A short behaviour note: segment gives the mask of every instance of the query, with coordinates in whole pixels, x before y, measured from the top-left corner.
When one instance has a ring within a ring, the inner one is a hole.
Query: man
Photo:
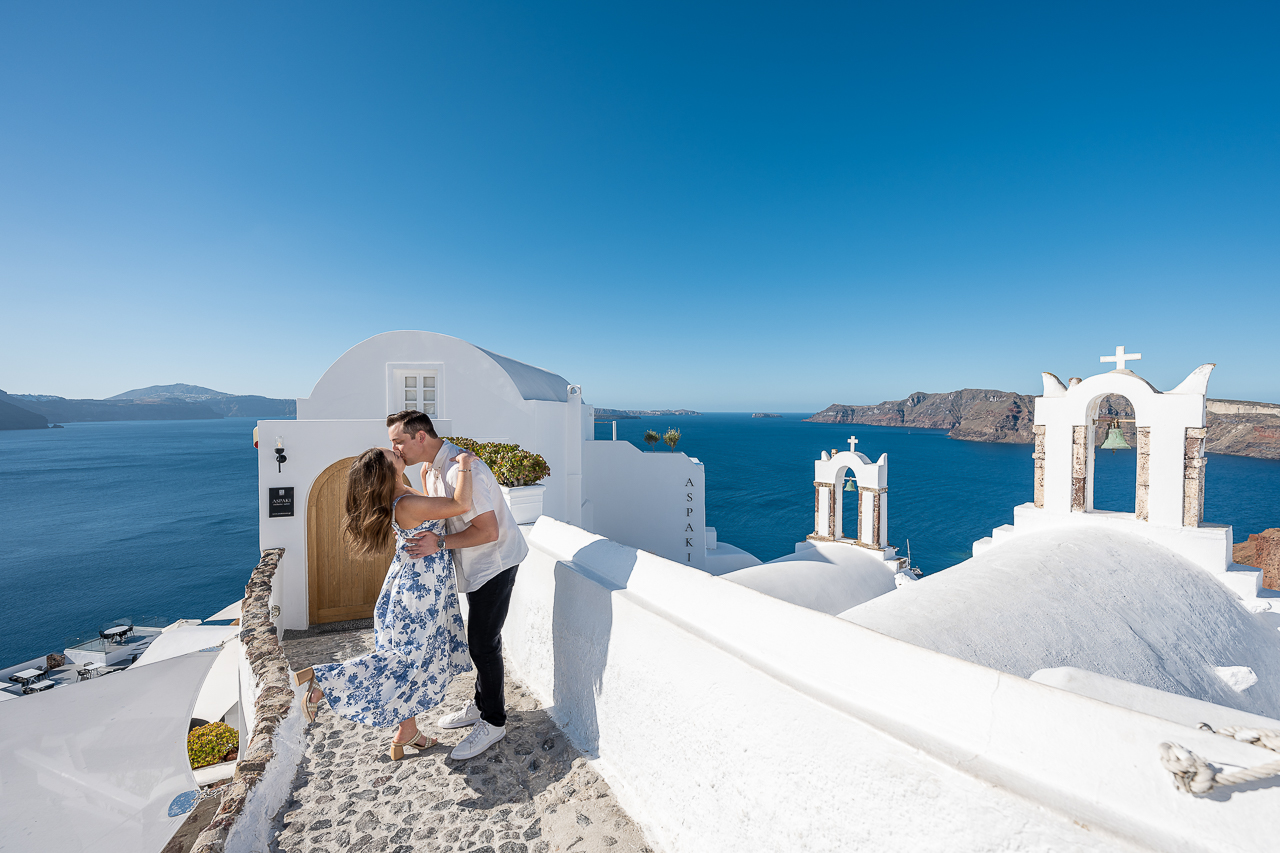
[[[462,761],[476,756],[504,737],[506,720],[501,635],[518,566],[528,552],[526,544],[491,471],[477,458],[472,461],[472,511],[446,521],[446,535],[420,534],[405,547],[412,557],[422,557],[446,548],[454,550],[457,587],[468,599],[467,639],[476,674],[475,698],[462,710],[445,716],[437,722],[442,728],[474,727],[449,756]],[[408,409],[387,417],[390,443],[408,465],[422,463],[422,489],[427,496],[452,497],[457,483],[456,456],[462,449],[438,437],[428,415]]]

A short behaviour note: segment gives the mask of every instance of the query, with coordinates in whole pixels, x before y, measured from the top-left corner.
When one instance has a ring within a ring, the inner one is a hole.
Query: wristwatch
[[[437,546],[438,550],[445,550],[446,548],[445,536],[443,535],[437,537]]]

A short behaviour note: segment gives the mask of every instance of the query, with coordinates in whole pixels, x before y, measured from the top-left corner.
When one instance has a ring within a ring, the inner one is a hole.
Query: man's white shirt
[[[474,518],[486,512],[494,511],[498,525],[498,537],[495,541],[472,547],[453,550],[458,591],[462,593],[474,592],[499,573],[522,562],[528,551],[527,545],[491,471],[480,459],[476,458],[471,462],[472,490],[472,511],[446,520],[446,534],[456,533],[467,527]],[[457,484],[459,468],[455,458],[463,450],[446,440],[432,462],[423,468],[424,487],[427,495],[435,497],[453,497]]]

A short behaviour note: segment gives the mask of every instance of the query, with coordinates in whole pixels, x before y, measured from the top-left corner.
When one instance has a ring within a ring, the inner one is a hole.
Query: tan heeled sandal
[[[392,745],[388,753],[390,759],[398,761],[404,756],[404,747],[411,747],[420,752],[436,746],[439,742],[436,738],[427,736],[419,731],[409,742],[400,742],[392,739]],[[419,739],[426,738],[426,744],[419,745]]]
[[[314,683],[315,676],[314,671],[310,666],[294,674],[295,685],[300,685],[306,682],[306,688],[302,698],[304,713],[309,723],[315,721],[320,703],[311,699],[312,694],[316,689]]]

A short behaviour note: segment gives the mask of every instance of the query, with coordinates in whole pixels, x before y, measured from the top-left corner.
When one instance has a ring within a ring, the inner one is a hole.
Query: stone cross
[[[851,452],[856,452],[856,445],[858,441],[855,436],[851,436],[847,443],[849,443]]]
[[[1123,346],[1118,346],[1114,356],[1104,356],[1100,357],[1100,362],[1115,362],[1117,366],[1116,369],[1121,370],[1125,369],[1125,362],[1131,360],[1138,360],[1142,358],[1142,354],[1126,354]]]

